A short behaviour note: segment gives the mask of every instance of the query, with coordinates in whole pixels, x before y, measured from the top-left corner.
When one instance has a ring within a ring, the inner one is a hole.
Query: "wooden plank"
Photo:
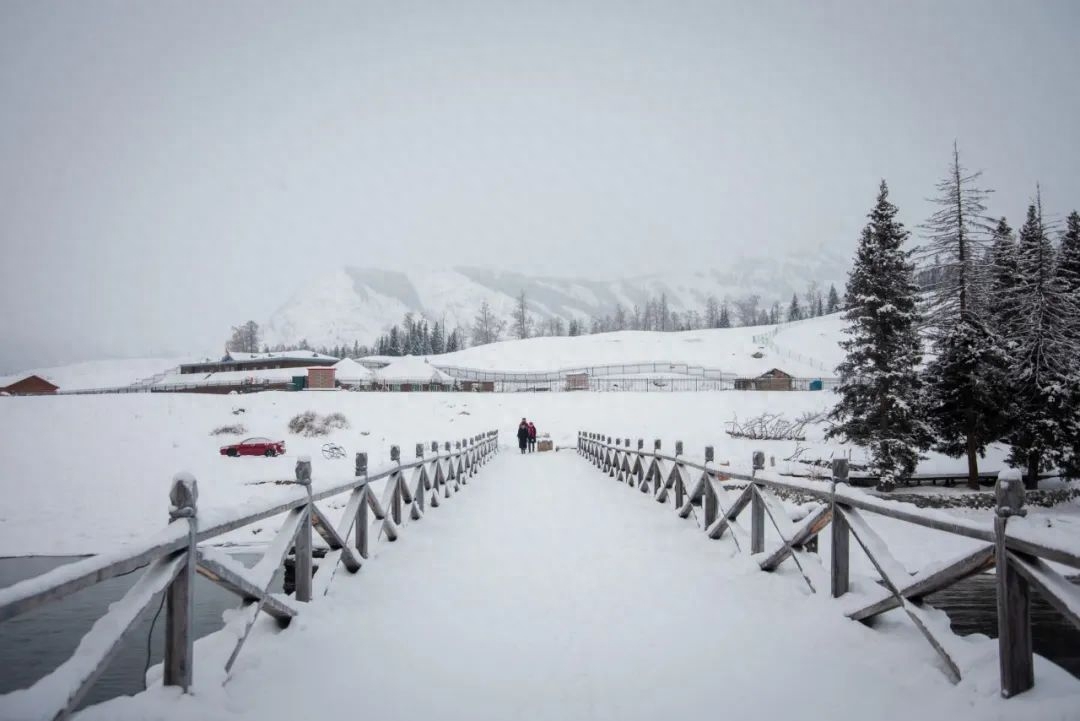
[[[1008,553],[1011,568],[1025,578],[1039,593],[1043,598],[1076,627],[1080,629],[1080,588],[1059,574],[1046,563],[1037,558]]]
[[[197,566],[198,574],[240,597],[246,604],[263,600],[262,610],[274,618],[284,627],[292,618],[298,614],[298,610],[288,602],[271,594],[251,581],[240,569],[247,570],[240,564],[227,558],[222,552],[199,549]]]
[[[368,518],[370,510],[370,505],[368,501],[370,495],[370,489],[365,486],[354,494],[360,499],[355,515],[354,529],[355,533],[355,545],[360,556],[365,559],[369,558],[369,522]]]
[[[771,509],[766,493],[754,486],[755,497],[759,498],[762,507],[777,531],[785,548],[789,549],[788,554],[793,560],[812,593],[817,593],[813,582],[798,555],[791,546],[789,535],[785,535],[785,531],[781,530],[782,526],[778,521],[778,515],[784,512],[782,508]],[[783,517],[789,529],[791,528],[790,520],[784,515]],[[787,533],[793,535],[794,530],[788,530]]]
[[[924,511],[893,501],[883,500],[871,497],[859,491],[837,485],[836,496],[844,505],[854,509],[859,509],[925,527],[988,542],[994,542],[994,535],[992,530],[975,521],[970,521],[943,513],[935,513]]]
[[[751,490],[751,543],[750,554],[757,554],[764,551],[764,518],[765,506],[757,485],[752,483],[749,487]]]
[[[839,512],[845,517],[850,531],[880,575],[881,579],[893,593],[901,607],[937,653],[944,665],[946,674],[954,684],[962,680],[959,669],[941,642],[930,630],[927,616],[924,610],[915,604],[904,599],[893,579],[907,575],[905,569],[889,554],[887,546],[865,521],[855,509],[843,509]]]
[[[832,519],[832,509],[826,506],[820,508],[813,512],[798,526],[794,528],[790,539],[761,562],[761,569],[767,571],[773,571],[791,554],[793,547],[803,546],[825,528]]]
[[[305,509],[298,508],[292,510],[285,518],[273,540],[260,559],[246,576],[256,585],[268,589],[275,573],[281,566],[287,553],[292,547],[307,514]],[[268,594],[264,593],[258,601],[244,604],[240,610],[244,628],[225,665],[226,674],[230,671],[248,637]]]
[[[296,537],[294,545],[295,561],[294,569],[295,589],[294,597],[297,601],[310,602],[313,597],[312,579],[313,575],[312,516],[311,510],[314,506],[313,502],[303,509],[303,516]]]
[[[707,534],[710,539],[717,539],[721,538],[725,530],[738,516],[750,502],[752,491],[752,486],[748,485],[740,494],[733,505],[726,511],[720,506],[722,515],[718,520],[707,529]],[[715,492],[715,484],[713,487]]]
[[[24,709],[27,715],[47,719],[66,719],[97,680],[142,612],[173,580],[182,569],[186,561],[186,552],[177,552],[168,557],[155,560],[118,602],[111,604],[108,611],[96,621],[80,641],[74,653],[51,673],[41,678],[28,688],[11,692],[0,697],[0,705],[8,711]]]
[[[719,507],[717,495],[707,471],[702,475],[702,483],[705,495],[704,502],[704,524],[706,529],[710,528],[716,520],[719,512]]]
[[[361,568],[361,562],[356,556],[342,534],[340,534],[323,512],[313,503],[310,507],[313,513],[312,520],[313,527],[326,542],[331,550],[341,550],[341,559],[348,570],[353,574]],[[346,518],[354,517],[354,514],[348,514]]]
[[[159,558],[188,547],[189,519],[178,519],[144,541],[123,546],[115,550],[63,565],[41,575],[21,581],[0,590],[0,622],[49,602],[61,599],[73,593],[108,579],[131,572]]]
[[[846,518],[839,508],[834,503],[832,509],[831,528],[830,573],[832,598],[837,598],[847,593],[850,587],[849,578],[849,567],[850,555],[849,550],[850,534]]]
[[[985,545],[975,550],[935,564],[925,569],[909,583],[899,588],[900,595],[910,600],[917,601],[926,596],[941,590],[963,579],[982,572],[994,566],[994,545]],[[882,589],[878,599],[846,614],[850,619],[864,621],[882,613],[898,607],[899,603],[893,593],[887,589]]]

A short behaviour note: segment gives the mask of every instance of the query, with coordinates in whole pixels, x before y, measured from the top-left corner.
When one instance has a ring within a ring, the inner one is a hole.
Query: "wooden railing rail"
[[[404,506],[408,506],[410,520],[421,520],[427,503],[435,507],[469,481],[499,448],[497,430],[465,439],[431,443],[429,454],[424,443],[416,446],[416,460],[402,463],[398,446],[391,447],[391,466],[369,474],[366,453],[356,454],[354,477],[313,493],[311,486],[312,466],[308,457],[299,457],[293,482],[299,487],[293,496],[254,511],[214,518],[204,525],[198,511],[198,482],[188,474],[177,474],[170,491],[169,522],[164,529],[141,541],[69,564],[0,590],[0,622],[113,577],[147,567],[135,584],[93,625],[69,659],[28,688],[0,695],[0,704],[23,715],[52,719],[66,719],[84,698],[142,612],[162,592],[166,593],[164,684],[191,688],[194,659],[194,576],[196,572],[241,598],[242,632],[224,667],[229,672],[261,611],[284,626],[301,611],[302,604],[326,593],[340,564],[353,574],[369,556],[372,529],[395,541],[402,531]],[[247,568],[220,550],[198,544],[245,526],[279,515],[285,516],[277,533],[253,568]],[[295,557],[295,591],[292,598],[270,592],[273,577],[291,551]],[[315,503],[347,492],[350,496],[336,525]],[[313,532],[329,546],[313,578]],[[376,498],[370,485],[385,478],[382,500]]]
[[[1080,570],[1080,545],[1061,534],[1051,535],[1025,519],[1024,487],[1018,470],[1001,471],[996,486],[997,507],[992,525],[884,499],[847,485],[847,461],[834,460],[831,481],[815,482],[781,477],[765,471],[765,453],[754,452],[749,472],[718,464],[709,445],[701,461],[685,457],[682,442],[676,442],[674,454],[663,454],[659,438],[648,452],[640,438],[632,448],[630,439],[579,431],[577,451],[605,474],[666,504],[673,495],[672,505],[682,519],[697,514],[696,507],[702,507],[701,526],[710,540],[730,536],[738,548],[754,555],[763,571],[773,571],[790,558],[813,593],[827,585],[835,598],[848,593],[850,539],[862,548],[879,576],[880,592],[845,613],[849,618],[865,622],[890,609],[901,608],[938,654],[947,675],[956,683],[962,675],[949,650],[953,638],[931,631],[924,598],[975,574],[996,568],[1001,694],[1009,698],[1035,685],[1030,616],[1030,593],[1033,588],[1075,626],[1080,627],[1080,589],[1049,564],[1054,563]],[[982,541],[975,549],[935,563],[912,575],[892,556],[887,545],[867,521],[863,513],[884,516],[918,526]],[[784,512],[773,491],[794,492],[819,504],[795,524]],[[831,563],[826,573],[816,553],[816,539],[827,527],[831,528]],[[781,543],[766,549],[766,518]],[[739,521],[746,508],[751,509],[748,530]]]

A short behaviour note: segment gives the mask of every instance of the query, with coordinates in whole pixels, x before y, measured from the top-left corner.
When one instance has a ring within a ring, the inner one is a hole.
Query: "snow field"
[[[187,697],[155,685],[146,694],[110,701],[82,712],[81,720],[159,719],[163,720],[341,718],[358,713],[380,719],[620,719],[692,718],[706,715],[774,719],[800,717],[848,721],[871,719],[1075,719],[1080,697],[1080,683],[1053,665],[1038,658],[1036,689],[1008,702],[997,694],[996,644],[981,637],[961,640],[964,681],[954,688],[939,670],[934,653],[914,629],[891,614],[874,630],[843,617],[841,602],[810,593],[789,562],[776,574],[763,573],[728,540],[707,542],[696,527],[650,499],[604,476],[571,451],[524,456],[504,451],[458,494],[406,529],[396,544],[378,543],[373,558],[355,577],[339,572],[328,595],[312,604],[283,632],[265,620],[248,642],[226,686],[214,659],[232,644],[228,629],[197,643],[197,692]]]

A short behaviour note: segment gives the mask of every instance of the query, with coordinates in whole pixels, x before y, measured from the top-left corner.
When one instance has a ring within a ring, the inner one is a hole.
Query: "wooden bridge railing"
[[[779,477],[764,470],[765,453],[755,451],[750,472],[737,472],[716,463],[712,446],[706,447],[702,461],[687,458],[681,442],[676,442],[674,455],[661,453],[661,440],[655,440],[652,451],[646,451],[640,438],[632,449],[630,440],[580,431],[577,451],[608,475],[666,504],[671,496],[679,517],[688,518],[703,506],[703,529],[710,540],[729,535],[739,549],[754,555],[762,570],[772,571],[791,558],[813,593],[827,583],[834,598],[848,593],[850,539],[855,538],[880,577],[881,588],[845,614],[852,619],[865,622],[886,611],[901,607],[938,654],[949,677],[958,683],[961,673],[948,649],[951,640],[932,631],[923,599],[968,577],[996,567],[1001,694],[1008,698],[1034,686],[1034,674],[1030,611],[1031,588],[1080,629],[1080,590],[1049,564],[1053,563],[1080,570],[1080,544],[1050,535],[1025,520],[1024,489],[1019,470],[1002,471],[996,485],[997,507],[992,525],[887,500],[847,486],[847,460],[833,461],[833,481],[817,482]],[[867,522],[865,514],[873,514],[981,541],[976,549],[936,563],[912,575],[891,555],[887,545]],[[797,524],[789,520],[773,491],[790,492],[821,503]],[[815,552],[817,536],[827,527],[831,527],[831,562],[827,576]],[[781,541],[777,546],[766,548],[766,517]],[[748,506],[750,510],[749,532],[738,521]]]
[[[163,591],[166,595],[164,685],[182,686],[186,692],[192,685],[194,657],[194,576],[196,572],[242,598],[238,640],[224,666],[229,672],[261,611],[285,625],[302,610],[300,604],[325,594],[340,564],[354,574],[369,555],[371,529],[379,529],[393,542],[401,533],[406,505],[411,520],[422,519],[427,502],[434,507],[469,481],[498,449],[498,432],[494,431],[449,443],[431,442],[428,456],[425,444],[416,444],[416,460],[402,463],[398,446],[391,447],[391,465],[377,472],[368,472],[366,452],[356,454],[354,477],[313,493],[311,460],[300,457],[293,482],[299,487],[293,497],[253,512],[202,522],[197,509],[197,481],[188,474],[177,474],[170,491],[169,523],[162,531],[142,541],[57,568],[0,590],[0,622],[98,583],[148,566],[136,582],[84,635],[73,656],[28,688],[0,695],[0,706],[21,716],[60,720],[69,716],[95,682],[142,611]],[[254,567],[247,568],[220,551],[199,544],[234,530],[278,515],[285,516],[276,535]],[[270,593],[271,581],[291,550],[295,553],[295,591],[292,598]],[[336,525],[318,505],[318,501],[348,493],[344,510]],[[329,548],[313,578],[312,531],[321,536]],[[386,479],[381,498],[377,498],[371,484]],[[379,523],[371,526],[370,515]]]

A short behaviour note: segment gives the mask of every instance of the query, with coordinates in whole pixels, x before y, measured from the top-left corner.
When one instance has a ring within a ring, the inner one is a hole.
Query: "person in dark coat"
[[[526,449],[528,444],[529,434],[529,427],[526,419],[522,418],[517,430],[517,436],[520,450],[522,454],[526,453]]]
[[[530,453],[535,451],[537,433],[535,425],[530,421],[528,424],[528,449]]]

